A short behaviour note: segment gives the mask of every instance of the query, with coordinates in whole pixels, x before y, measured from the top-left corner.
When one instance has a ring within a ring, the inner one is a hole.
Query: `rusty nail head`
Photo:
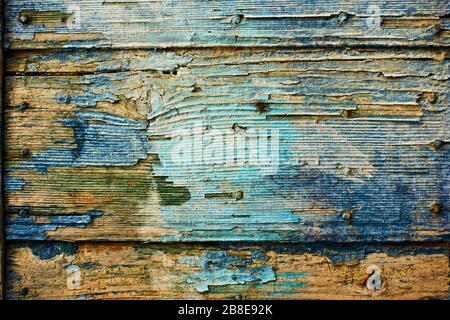
[[[23,24],[27,24],[31,21],[30,20],[29,16],[25,15],[19,15],[18,19],[20,23],[21,22]]]
[[[233,197],[237,200],[241,200],[243,198],[244,194],[242,191],[237,191],[233,193]]]
[[[436,203],[434,203],[431,207],[430,209],[431,213],[435,214],[439,214],[440,213],[442,209],[440,204]]]
[[[434,150],[438,150],[441,149],[444,143],[442,140],[437,139],[437,140],[434,141],[430,143],[430,145]]]
[[[343,117],[346,118],[350,118],[351,114],[351,110],[343,110],[342,113]]]
[[[260,113],[265,112],[269,110],[269,106],[265,103],[260,101],[256,101],[258,102],[255,102],[255,104],[257,108]]]
[[[431,27],[430,30],[432,32],[436,34],[440,33],[441,29],[440,25],[435,25]]]
[[[348,222],[352,220],[352,212],[350,211],[346,211],[342,213],[342,218],[346,221]]]
[[[348,19],[348,15],[344,12],[341,12],[338,16],[339,23],[340,21],[341,23],[346,21]]]
[[[234,24],[238,24],[241,23],[244,17],[244,15],[242,14],[238,14],[236,15],[231,18],[231,22]]]

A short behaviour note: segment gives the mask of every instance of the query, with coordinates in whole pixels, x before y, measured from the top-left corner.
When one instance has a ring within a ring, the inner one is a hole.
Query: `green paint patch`
[[[161,205],[167,206],[172,205],[180,205],[187,201],[191,198],[191,194],[187,188],[183,186],[174,186],[173,182],[167,181],[167,177],[156,176],[154,177],[157,189],[161,199]]]

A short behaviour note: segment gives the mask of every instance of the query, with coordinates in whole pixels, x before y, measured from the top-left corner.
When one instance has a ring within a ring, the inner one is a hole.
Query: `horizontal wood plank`
[[[6,136],[8,143],[6,159],[7,238],[13,240],[69,240],[220,241],[224,240],[349,241],[448,240],[449,187],[448,178],[448,93],[449,63],[447,50],[357,49],[222,49],[185,50],[81,51],[16,52],[7,59]]]
[[[192,1],[160,0],[156,1],[76,0],[12,0],[6,2],[6,24],[5,33],[8,46],[13,49],[46,48],[74,48],[85,47],[126,48],[240,46],[330,46],[334,47],[361,46],[450,46],[450,4],[447,0],[369,1],[364,0],[348,1],[304,1],[239,0],[231,1]]]
[[[3,47],[3,35],[1,32],[0,37],[0,45],[2,46],[0,49],[0,180],[2,184],[0,188],[0,300],[3,300],[4,295],[5,279],[4,280],[5,270],[4,266],[5,258],[5,232],[4,219],[5,215],[4,208],[5,205],[4,200],[4,187],[3,189],[4,174],[3,170],[4,166],[4,161],[3,157],[4,153],[4,129],[3,116],[4,104],[3,100],[4,92],[4,75],[5,71],[4,64],[5,66],[4,56],[5,58]],[[0,29],[3,30],[3,0],[0,3]]]
[[[401,246],[360,246],[282,245],[241,246],[237,245],[151,245],[127,243],[77,243],[34,242],[30,243],[13,243],[8,246],[8,299],[446,299],[448,292],[448,250],[440,246],[424,247],[411,245]]]

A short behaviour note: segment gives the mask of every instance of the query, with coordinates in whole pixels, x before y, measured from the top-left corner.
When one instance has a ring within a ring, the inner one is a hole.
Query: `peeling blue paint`
[[[119,98],[109,93],[101,94],[97,94],[93,93],[90,95],[84,94],[64,94],[58,93],[56,97],[56,101],[61,104],[73,104],[77,107],[84,108],[91,108],[95,107],[98,102],[107,102],[114,103],[119,101]]]
[[[22,191],[26,184],[25,180],[22,178],[15,177],[10,175],[6,175],[5,180],[5,191],[7,192]]]
[[[34,170],[42,173],[46,173],[48,167],[67,167],[72,166],[76,167],[89,166],[128,166],[136,164],[141,159],[147,159],[150,147],[148,141],[147,134],[145,129],[148,124],[144,121],[136,121],[104,113],[88,112],[81,112],[76,112],[77,119],[64,119],[60,120],[65,126],[73,128],[76,148],[59,147],[57,148],[50,148],[44,151],[33,154],[31,160],[24,161],[20,167],[21,169]]]
[[[69,227],[84,228],[96,218],[102,216],[104,212],[97,210],[93,210],[83,214],[76,214],[58,215],[48,216],[49,222],[37,222],[37,216],[19,217],[12,218],[5,223],[7,240],[47,240],[47,231],[54,231],[59,228],[65,228]]]
[[[75,254],[78,249],[78,244],[74,243],[64,242],[35,242],[28,245],[32,252],[34,256],[35,256],[41,260],[50,260],[61,254],[71,256]]]
[[[200,257],[183,257],[179,259],[179,263],[199,266],[204,270],[201,272],[197,272],[191,277],[187,279],[187,283],[193,283],[196,290],[200,292],[208,292],[211,286],[219,286],[250,283],[267,283],[276,280],[275,272],[271,266],[250,267],[253,262],[252,258],[243,258],[231,255],[222,251],[213,251],[206,253]]]

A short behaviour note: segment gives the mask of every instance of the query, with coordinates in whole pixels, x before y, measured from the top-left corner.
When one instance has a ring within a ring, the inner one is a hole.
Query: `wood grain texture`
[[[237,241],[362,241],[447,240],[449,232],[448,92],[449,64],[448,49],[219,49],[136,50],[118,51],[98,50],[15,52],[8,57],[6,134],[9,145],[6,157],[7,237],[12,240],[56,240]],[[266,140],[270,152],[253,160],[248,156],[261,147],[251,143],[256,138]],[[208,153],[223,151],[223,162],[209,161]],[[25,111],[20,108],[21,102],[29,103]]]
[[[0,300],[2,300],[4,295],[4,288],[5,284],[4,277],[5,248],[4,241],[5,241],[4,212],[4,175],[4,138],[4,125],[3,121],[4,103],[3,99],[4,95],[4,67],[5,63],[4,59],[3,38],[3,0],[0,0],[0,47],[1,45],[0,52]]]
[[[5,33],[6,71],[2,129],[6,144],[3,182],[7,247],[6,281],[0,277],[6,299],[447,299],[449,266],[449,152],[450,4],[448,0],[355,1],[184,0],[5,0]],[[6,255],[0,238],[0,255]]]
[[[130,243],[77,243],[34,242],[13,244],[8,247],[8,281],[7,298],[12,299],[431,299],[446,299],[448,292],[447,278],[448,272],[448,252],[446,247],[396,246],[369,246],[273,245],[255,245],[249,246],[223,245],[141,245]]]
[[[330,46],[334,47],[357,46],[450,46],[449,20],[450,4],[447,0],[369,1],[364,0],[346,1],[273,1],[269,0],[193,1],[162,0],[158,1],[74,0],[11,0],[6,2],[6,40],[12,49],[79,47],[134,48],[175,47],[248,46]]]

